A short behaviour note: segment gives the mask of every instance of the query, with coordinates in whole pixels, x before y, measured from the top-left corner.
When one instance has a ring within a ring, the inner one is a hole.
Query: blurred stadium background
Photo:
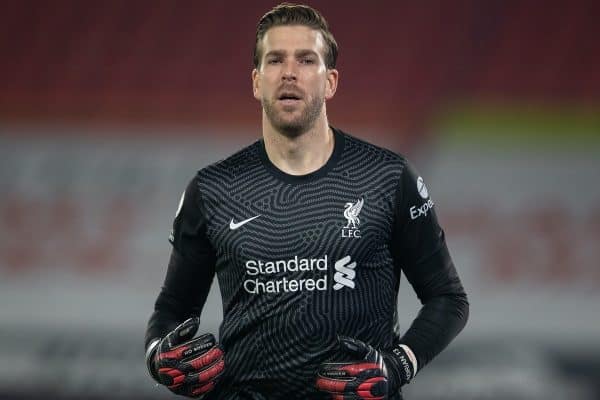
[[[140,1],[3,0],[0,28],[0,399],[155,399],[171,397],[164,388],[156,388],[144,372],[142,343],[145,325],[162,281],[170,248],[167,238],[181,192],[195,170],[260,137],[260,106],[251,96],[250,76],[255,24],[275,2]],[[463,334],[406,389],[408,399],[600,399],[600,71],[600,2],[593,0],[551,1],[354,1],[310,1],[325,14],[340,46],[341,87],[328,108],[333,125],[408,155],[420,167],[448,236],[450,248],[471,299],[471,318]],[[404,281],[398,305],[404,330],[420,307],[409,285]],[[203,314],[204,328],[216,334],[223,310],[215,287]]]

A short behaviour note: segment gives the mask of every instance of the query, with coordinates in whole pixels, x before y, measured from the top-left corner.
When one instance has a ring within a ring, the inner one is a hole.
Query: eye
[[[315,62],[315,60],[311,58],[304,58],[300,60],[300,63],[305,64],[314,64]]]
[[[266,62],[271,65],[277,64],[282,62],[281,61],[281,60],[277,58],[272,58],[274,59],[270,59]]]

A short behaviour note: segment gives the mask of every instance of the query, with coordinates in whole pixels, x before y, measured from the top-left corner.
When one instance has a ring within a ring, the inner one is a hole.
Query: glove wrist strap
[[[416,373],[416,358],[410,349],[405,345],[401,344],[397,344],[386,352],[387,354],[386,360],[391,364],[388,369],[394,377],[396,382],[393,382],[399,387],[410,382]]]
[[[418,368],[417,359],[414,353],[413,352],[407,345],[403,344],[399,344],[398,346],[405,350],[405,351],[411,362],[413,367],[413,379],[417,372],[418,372]]]
[[[159,344],[162,339],[156,338],[151,341],[146,350],[145,355],[145,360],[148,371],[150,375],[156,382],[161,383],[157,372],[154,366],[154,358]]]

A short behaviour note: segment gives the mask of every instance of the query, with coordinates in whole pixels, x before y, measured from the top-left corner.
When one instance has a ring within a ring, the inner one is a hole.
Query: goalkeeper
[[[322,15],[308,6],[285,4],[273,8],[259,20],[256,36],[252,83],[253,95],[262,104],[262,138],[228,158],[200,170],[189,182],[179,204],[170,238],[173,247],[165,279],[146,331],[146,362],[151,376],[176,394],[207,399],[402,399],[402,388],[456,337],[467,321],[469,305],[436,216],[434,201],[423,179],[403,156],[363,141],[328,124],[326,102],[333,98],[338,85],[337,45]],[[219,329],[219,341],[203,329],[199,319],[214,277],[218,278],[223,307],[223,320]],[[417,317],[401,335],[397,310],[397,298],[402,274],[408,280],[423,305]]]

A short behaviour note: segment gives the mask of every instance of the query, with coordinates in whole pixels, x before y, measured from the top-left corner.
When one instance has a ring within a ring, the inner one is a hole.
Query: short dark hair
[[[329,30],[328,23],[320,12],[309,6],[300,4],[286,3],[281,3],[265,14],[260,20],[257,27],[253,61],[255,69],[259,67],[262,55],[262,51],[260,43],[268,30],[272,27],[290,25],[302,25],[320,31],[325,41],[326,46],[326,50],[324,55],[326,67],[330,69],[335,68],[338,54],[338,47],[334,37]]]

